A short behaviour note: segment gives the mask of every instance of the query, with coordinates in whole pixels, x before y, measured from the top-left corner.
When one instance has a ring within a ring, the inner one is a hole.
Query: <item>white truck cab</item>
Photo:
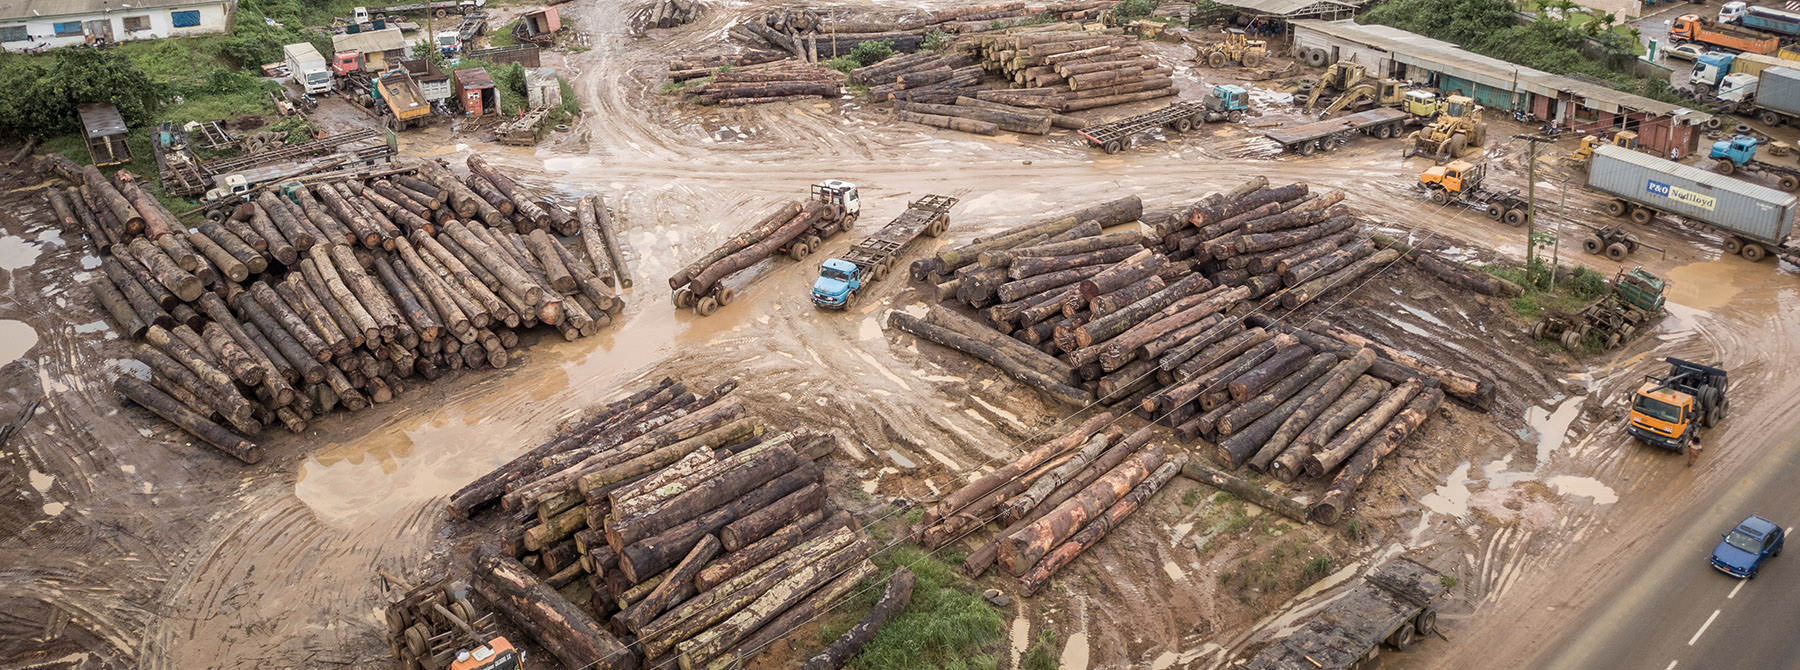
[[[204,200],[208,202],[216,201],[229,196],[240,195],[249,191],[248,181],[244,175],[235,173],[216,177],[216,187],[204,194]]]
[[[1746,2],[1736,0],[1724,4],[1720,9],[1717,18],[1717,23],[1722,24],[1735,24],[1747,11],[1748,7]]]
[[[825,204],[833,206],[836,214],[853,218],[860,214],[860,202],[857,188],[855,184],[841,180],[831,179],[814,185],[813,190],[816,198]]]

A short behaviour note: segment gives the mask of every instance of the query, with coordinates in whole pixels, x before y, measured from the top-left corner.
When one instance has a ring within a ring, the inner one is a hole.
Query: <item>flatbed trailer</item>
[[[1102,148],[1108,154],[1116,153],[1124,148],[1125,142],[1137,135],[1158,128],[1167,128],[1181,132],[1191,130],[1195,125],[1194,117],[1205,114],[1203,104],[1191,101],[1179,101],[1161,109],[1134,116],[1097,124],[1081,130],[1077,133],[1093,146]]]
[[[1386,564],[1321,611],[1313,615],[1292,635],[1265,648],[1242,667],[1246,670],[1350,670],[1376,658],[1382,644],[1402,652],[1420,638],[1434,634],[1437,615],[1432,602],[1445,591],[1442,574],[1410,559],[1398,558]]]
[[[878,281],[885,277],[902,251],[922,234],[936,238],[947,230],[949,223],[948,210],[958,202],[958,198],[935,194],[926,196],[910,204],[908,209],[877,231],[855,244],[840,258],[855,264],[866,272],[872,281]]]
[[[1489,188],[1483,185],[1453,193],[1441,188],[1427,189],[1429,198],[1438,205],[1455,204],[1483,213],[1489,218],[1515,227],[1523,225],[1529,220],[1530,206],[1521,189],[1500,190]]]
[[[1729,176],[1739,172],[1750,174],[1762,174],[1775,177],[1779,190],[1792,192],[1800,188],[1800,168],[1774,163],[1756,158],[1752,158],[1740,166],[1729,159],[1718,159],[1715,163],[1715,172]]]
[[[431,10],[435,16],[442,18],[448,16],[452,11],[460,14],[475,11],[486,3],[467,0],[438,0],[428,2],[417,2],[367,8],[368,14],[373,15],[398,14]]]
[[[1331,150],[1335,143],[1348,140],[1350,135],[1357,133],[1385,139],[1401,134],[1409,117],[1403,110],[1383,107],[1336,118],[1318,121],[1297,126],[1268,130],[1264,135],[1280,144],[1284,150],[1306,155],[1310,155],[1319,150]]]

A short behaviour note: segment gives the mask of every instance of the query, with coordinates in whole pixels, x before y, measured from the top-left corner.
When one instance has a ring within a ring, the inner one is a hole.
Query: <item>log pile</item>
[[[1015,88],[978,92],[976,98],[1023,107],[1069,112],[1174,96],[1172,70],[1136,43],[1136,38],[1113,31],[1097,33],[1083,29],[1079,24],[1050,24],[1001,33],[986,33],[973,40],[972,49],[980,59],[983,68],[1008,80]]]
[[[626,281],[610,218],[596,201],[583,200],[577,217],[470,155],[466,179],[431,161],[369,179],[304,180],[296,188],[262,191],[223,218],[190,228],[145,191],[127,170],[108,180],[92,167],[59,171],[78,180],[75,186],[47,191],[60,224],[89,240],[103,261],[88,287],[150,374],[147,380],[127,375],[114,383],[121,394],[227,454],[253,464],[262,453],[250,439],[274,422],[298,433],[332,409],[360,410],[392,399],[418,380],[432,381],[457,368],[503,367],[518,353],[524,333],[542,324],[570,341],[599,332],[624,305],[612,288]],[[592,240],[584,244],[564,240],[577,232]]]
[[[698,15],[701,8],[700,4],[694,0],[655,0],[633,13],[632,23],[638,30],[672,28],[691,23]]]
[[[783,254],[796,262],[822,246],[825,239],[847,230],[857,217],[814,197],[803,202],[791,201],[775,206],[749,228],[727,239],[708,253],[682,268],[668,279],[676,309],[692,309],[701,316],[709,316],[722,306],[728,305],[736,299],[736,289],[723,283],[725,279],[770,257]]]
[[[713,73],[711,81],[688,90],[701,104],[711,105],[738,106],[834,97],[841,95],[843,75],[835,70],[796,60],[789,59]]]
[[[1138,205],[1109,204],[999,232],[915,263],[914,276],[928,281],[939,302],[920,316],[896,311],[889,319],[893,326],[989,363],[1052,398],[1081,408],[1096,402],[1168,427],[1183,441],[1199,441],[1225,470],[1249,466],[1288,483],[1302,476],[1329,481],[1332,493],[1305,510],[1281,496],[1283,513],[1333,523],[1368,472],[1420,425],[1446,395],[1484,412],[1492,404],[1493,383],[1423,359],[1318,318],[1293,315],[1293,309],[1320,303],[1327,314],[1339,295],[1353,291],[1398,261],[1400,251],[1377,248],[1335,192],[1315,193],[1305,184],[1276,185],[1259,178],[1176,211],[1145,216]],[[1016,564],[1032,563],[1054,548],[1042,542],[1013,548]],[[1142,217],[1147,231],[1107,232],[1104,227]],[[954,536],[974,519],[960,517],[945,527]],[[924,533],[927,544],[944,540],[941,534]]]
[[[653,668],[678,659],[682,667],[715,667],[748,658],[811,616],[784,617],[795,608],[821,612],[873,571],[867,543],[846,527],[849,515],[828,511],[820,459],[835,447],[832,436],[801,431],[775,433],[731,396],[732,381],[697,394],[678,381],[666,378],[566,425],[544,442],[464,487],[452,496],[447,509],[458,517],[492,509],[501,525],[499,550],[618,636],[633,640],[632,651]]]

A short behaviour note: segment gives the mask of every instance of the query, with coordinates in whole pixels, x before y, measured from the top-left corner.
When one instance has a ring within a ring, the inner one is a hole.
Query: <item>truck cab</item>
[[[1759,78],[1755,75],[1744,73],[1727,74],[1714,91],[1713,96],[1721,102],[1744,104],[1753,101],[1758,88]]]
[[[845,181],[833,179],[812,185],[812,194],[815,199],[827,206],[826,219],[832,221],[843,221],[846,229],[860,214],[860,201],[856,185]]]
[[[367,68],[363,55],[359,52],[354,50],[347,50],[334,53],[330,68],[335,77],[344,77],[356,72],[362,72]]]
[[[1727,373],[1722,369],[1670,357],[1664,360],[1670,364],[1669,374],[1659,377],[1650,375],[1634,394],[1627,432],[1642,443],[1684,453],[1702,426],[1711,427],[1721,422],[1728,407],[1726,396]]]
[[[216,177],[216,187],[207,191],[203,196],[205,201],[210,202],[217,201],[228,197],[239,196],[249,191],[249,184],[247,178],[241,174],[234,173]]]
[[[461,54],[463,47],[460,30],[446,30],[437,32],[436,39],[437,47],[440,54],[446,58],[455,59]]]
[[[1746,2],[1736,0],[1722,4],[1717,16],[1717,23],[1722,24],[1733,24],[1738,22],[1748,11],[1748,6]]]
[[[506,637],[496,637],[486,644],[470,649],[458,651],[449,665],[449,670],[525,670],[524,652],[515,649]]]
[[[1475,164],[1462,160],[1453,160],[1446,164],[1432,167],[1420,174],[1420,185],[1429,189],[1442,189],[1451,193],[1460,193],[1478,188],[1485,172],[1485,164]]]
[[[1721,161],[1728,161],[1735,166],[1742,166],[1754,160],[1759,142],[1756,138],[1744,135],[1737,135],[1730,139],[1717,141],[1712,146],[1709,154],[1710,158]]]
[[[1406,91],[1401,97],[1401,109],[1410,116],[1428,120],[1436,116],[1443,108],[1443,103],[1434,91],[1419,89]]]
[[[1232,112],[1242,113],[1249,109],[1247,98],[1248,93],[1243,87],[1232,84],[1213,85],[1208,95],[1203,99],[1203,104],[1208,111],[1219,114],[1228,114]]]
[[[1709,51],[1696,58],[1688,80],[1691,86],[1710,88],[1718,87],[1723,79],[1730,74],[1736,57],[1732,54],[1714,51]]]
[[[863,284],[863,274],[860,266],[850,261],[839,258],[831,258],[821,264],[819,277],[815,281],[811,293],[814,304],[819,307],[833,309],[846,309],[853,303]]]

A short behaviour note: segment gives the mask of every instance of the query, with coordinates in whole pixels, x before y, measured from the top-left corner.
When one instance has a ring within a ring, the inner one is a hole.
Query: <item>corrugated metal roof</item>
[[[0,0],[0,21],[21,19],[94,14],[105,12],[124,13],[135,10],[183,7],[198,7],[227,4],[235,6],[237,0]]]
[[[116,107],[108,103],[86,103],[78,106],[77,110],[87,137],[97,138],[123,134],[127,132],[127,127]]]
[[[384,29],[351,34],[337,34],[333,36],[333,51],[353,50],[364,53],[404,49],[407,44],[399,28],[389,27]]]
[[[1356,23],[1352,21],[1297,20],[1291,23],[1298,30],[1309,30],[1382,49],[1390,53],[1395,61],[1470,80],[1498,89],[1519,91],[1554,97],[1565,92],[1579,98],[1577,102],[1594,109],[1616,113],[1622,108],[1659,115],[1676,117],[1694,125],[1709,119],[1711,115],[1677,105],[1615,90],[1605,86],[1549,73],[1464,50],[1456,45],[1384,25]]]
[[[458,83],[464,88],[473,88],[494,87],[491,77],[484,68],[466,68],[453,71]]]
[[[1316,14],[1335,9],[1354,10],[1362,3],[1342,2],[1331,0],[1216,0],[1221,4],[1272,15],[1283,16],[1300,16]]]

